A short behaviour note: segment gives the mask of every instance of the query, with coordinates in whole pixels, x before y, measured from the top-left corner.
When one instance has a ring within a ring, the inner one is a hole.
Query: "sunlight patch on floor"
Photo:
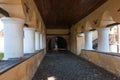
[[[55,80],[57,79],[53,76],[50,77],[49,76],[47,80]]]

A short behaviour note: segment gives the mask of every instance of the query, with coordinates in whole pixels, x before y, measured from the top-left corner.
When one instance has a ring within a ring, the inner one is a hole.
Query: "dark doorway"
[[[48,50],[67,50],[67,43],[65,39],[61,37],[55,37],[51,39],[50,39],[48,43]]]

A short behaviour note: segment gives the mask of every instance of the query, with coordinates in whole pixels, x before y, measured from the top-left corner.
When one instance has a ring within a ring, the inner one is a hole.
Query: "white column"
[[[3,23],[4,27],[4,60],[8,60],[10,58],[19,58],[23,56],[24,55],[23,50],[23,28],[25,21],[23,19],[15,18],[14,18],[5,17],[1,19]]]
[[[98,51],[105,52],[109,52],[109,34],[110,28],[99,28],[97,29],[98,33]]]
[[[40,49],[43,49],[43,44],[42,33],[40,33]]]
[[[39,32],[35,32],[35,50],[40,50],[40,33]]]
[[[35,29],[33,28],[24,28],[24,53],[28,53],[26,54],[30,53],[34,53],[35,51]]]
[[[88,31],[90,32],[85,32],[85,49],[88,50],[92,50],[93,49],[92,46],[92,31]]]
[[[45,45],[44,34],[42,34],[42,35],[42,46],[43,50],[45,46],[44,43]]]

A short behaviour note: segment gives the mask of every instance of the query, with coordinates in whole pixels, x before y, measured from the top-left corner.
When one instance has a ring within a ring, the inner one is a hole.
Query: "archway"
[[[48,50],[67,50],[67,44],[66,40],[62,37],[53,37],[53,38],[49,40],[48,45]]]

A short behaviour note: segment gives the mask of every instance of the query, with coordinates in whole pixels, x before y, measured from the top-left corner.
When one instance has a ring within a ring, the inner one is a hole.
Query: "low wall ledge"
[[[22,58],[18,58],[6,60],[0,60],[0,75],[11,69],[25,61],[32,57],[40,52],[44,50],[45,49],[40,49],[42,50],[37,51],[34,53],[29,54],[25,54]]]
[[[85,51],[96,52],[96,54],[99,53],[107,55],[115,56],[120,57],[120,53],[108,52],[102,52],[95,50],[88,50],[82,49],[82,51]]]

